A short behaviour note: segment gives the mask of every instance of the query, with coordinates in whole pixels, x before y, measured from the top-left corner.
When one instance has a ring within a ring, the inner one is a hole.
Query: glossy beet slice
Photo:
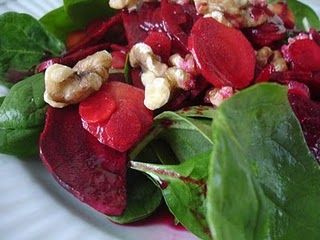
[[[143,42],[147,36],[148,31],[162,31],[162,21],[160,17],[160,9],[158,3],[144,3],[138,11],[131,12],[123,11],[122,14],[123,23],[125,31],[126,36],[129,46],[133,46],[134,44],[139,42]]]
[[[291,82],[289,85],[289,92],[288,96],[290,104],[291,104],[292,108],[301,124],[304,135],[307,143],[310,149],[314,154],[316,158],[320,164],[320,103],[313,101],[309,98],[308,91],[307,87],[300,83],[293,85]]]
[[[298,70],[309,71],[320,71],[320,47],[315,41],[308,39],[305,39],[301,40],[297,40],[291,44],[290,44],[288,52],[288,56],[293,65],[294,69]]]
[[[85,49],[82,49],[76,52],[69,54],[66,55],[62,57],[58,57],[50,59],[47,60],[41,63],[37,66],[37,72],[41,72],[45,71],[48,67],[56,63],[66,65],[72,67],[79,61],[85,58],[90,55],[102,50],[107,50],[111,47],[109,43],[104,43],[98,45],[92,46]]]
[[[257,27],[244,29],[243,31],[247,37],[254,46],[258,48],[261,48],[265,46],[269,46],[271,47],[275,45],[283,40],[285,40],[287,36],[287,32],[285,27],[283,25],[282,21],[272,21],[265,23]]]
[[[182,5],[174,3],[172,3],[167,0],[161,0],[161,15],[163,22],[163,27],[165,31],[169,34],[182,49],[187,51],[188,40],[188,36],[192,27],[194,23],[200,16],[196,14],[196,10],[193,4],[186,4]]]
[[[198,66],[200,72],[204,77],[208,81],[216,87],[230,86],[239,89],[241,89],[249,85],[253,79],[256,60],[254,51],[251,45],[242,33],[236,29],[227,27],[211,18],[202,18],[197,21],[193,27],[189,38],[188,45]]]
[[[153,31],[148,33],[148,37],[146,38],[144,42],[151,47],[153,51],[156,55],[160,56],[163,62],[167,62],[170,56],[171,52],[172,45],[171,40],[167,35],[166,33],[160,32],[153,32]]]
[[[126,153],[121,153],[110,148],[100,143],[89,133],[83,129],[77,106],[72,106],[61,109],[48,108],[45,128],[40,139],[40,155],[42,160],[46,167],[53,175],[62,186],[80,200],[101,212],[108,215],[120,215],[126,207]]]
[[[113,81],[104,85],[97,93],[80,103],[80,113],[84,128],[94,136],[102,143],[119,151],[123,152],[128,150],[140,140],[150,129],[153,121],[153,116],[152,111],[148,110],[143,104],[144,98],[144,91],[124,83]],[[110,101],[101,101],[101,96],[106,96]],[[104,110],[106,114],[101,114],[99,113]],[[91,120],[90,116],[94,116],[94,121]],[[86,108],[91,111],[86,112]]]

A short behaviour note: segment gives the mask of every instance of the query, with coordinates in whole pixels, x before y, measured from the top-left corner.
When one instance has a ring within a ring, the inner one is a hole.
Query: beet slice
[[[160,56],[163,62],[167,62],[170,56],[171,52],[172,45],[171,40],[165,33],[161,32],[155,32],[151,31],[153,32],[149,32],[147,37],[144,42],[151,47],[153,51],[156,55]]]
[[[320,164],[320,103],[311,100],[308,95],[304,93],[303,89],[301,90],[293,88],[289,90],[288,98],[293,110],[297,117],[300,122],[306,141],[311,151],[315,156]]]
[[[250,84],[254,77],[254,73],[256,60],[254,51],[251,45],[242,33],[236,29],[227,27],[224,25],[211,18],[202,18],[197,21],[193,27],[189,38],[188,45],[197,64],[200,72],[204,77],[208,81],[216,87],[230,86],[239,89],[246,87]]]
[[[171,3],[167,0],[161,0],[161,15],[163,22],[163,27],[166,32],[172,37],[179,46],[181,48],[186,51],[188,50],[188,36],[192,27],[194,23],[200,16],[196,14],[196,10],[194,4],[186,4],[182,5],[175,3]]]
[[[41,63],[37,66],[37,72],[42,72],[46,70],[47,68],[56,63],[59,64],[68,65],[66,66],[72,67],[79,61],[87,57],[88,56],[93,54],[99,51],[109,49],[110,45],[109,43],[103,43],[105,44],[101,44],[89,47],[85,49],[82,49],[76,52],[69,54],[66,55],[62,57],[58,57],[50,59],[47,60]]]
[[[126,153],[121,153],[110,148],[98,142],[93,136],[83,129],[80,117],[78,113],[78,106],[72,106],[61,109],[48,108],[45,127],[40,139],[40,155],[42,160],[46,167],[62,186],[80,200],[97,210],[108,215],[121,215],[126,206],[126,166],[127,160]]]
[[[288,57],[292,63],[295,70],[310,71],[320,71],[320,47],[315,41],[308,39],[304,39],[300,40],[297,40],[290,44],[288,51]]]
[[[261,48],[265,46],[273,47],[276,43],[281,42],[281,41],[286,39],[287,35],[286,28],[278,22],[268,22],[257,27],[244,29],[243,31],[252,44],[257,48]]]
[[[162,20],[160,17],[160,9],[158,3],[144,3],[138,11],[132,12],[123,11],[122,14],[123,23],[129,47],[130,47],[139,42],[143,42],[147,36],[148,31],[162,31]]]
[[[82,119],[83,127],[94,136],[102,143],[117,150],[117,151],[124,152],[130,149],[134,145],[148,132],[152,125],[153,121],[153,113],[144,106],[144,91],[130,85],[119,82],[113,81],[106,84],[95,94],[80,103],[80,114]],[[108,101],[101,101],[101,97],[105,96],[112,100]],[[107,112],[107,116],[99,113],[102,109]],[[99,116],[92,121],[91,118],[87,118],[93,116]],[[86,113],[86,109],[91,110]],[[113,102],[115,102],[115,109]]]
[[[112,17],[107,19],[103,21],[99,20],[95,21],[89,25],[86,31],[86,37],[82,39],[79,43],[74,45],[68,52],[73,53],[78,51],[84,48],[87,48],[98,43],[99,41],[103,39],[103,38],[111,28],[122,23],[122,17],[120,13],[118,13]]]

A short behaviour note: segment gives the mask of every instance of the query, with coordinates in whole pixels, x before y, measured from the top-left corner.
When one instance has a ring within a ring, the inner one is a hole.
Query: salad
[[[7,95],[0,98],[0,152],[21,157],[39,156],[47,169],[62,186],[80,200],[101,213],[115,223],[126,224],[147,218],[165,204],[177,222],[201,239],[236,240],[320,239],[320,167],[320,20],[316,13],[308,6],[296,0],[278,1],[252,0],[194,0],[159,1],[122,0],[65,0],[63,6],[46,14],[39,21],[26,14],[11,12],[0,15],[0,84],[8,89]]]

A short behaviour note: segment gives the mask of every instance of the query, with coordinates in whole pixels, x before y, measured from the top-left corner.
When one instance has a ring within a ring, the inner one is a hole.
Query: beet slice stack
[[[127,162],[126,153],[121,153],[106,146],[98,142],[98,140],[84,129],[83,129],[77,106],[72,106],[61,109],[48,108],[45,128],[40,139],[40,152],[41,158],[46,167],[53,175],[62,186],[80,200],[101,212],[108,215],[120,215],[124,210],[126,206],[126,164]]]

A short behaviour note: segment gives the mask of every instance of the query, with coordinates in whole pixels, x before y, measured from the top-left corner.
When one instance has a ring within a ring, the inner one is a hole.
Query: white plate
[[[101,214],[95,211],[78,201],[58,185],[44,168],[39,159],[32,159],[28,161],[23,161],[14,157],[0,154],[0,240],[59,240],[114,240],[118,239],[135,240],[191,240],[196,238],[187,232],[176,230],[166,225],[156,224],[141,226],[122,226],[111,223]],[[7,11],[12,11],[25,12],[33,15],[38,18],[51,9],[58,7],[62,4],[62,0],[48,0],[44,1],[30,0],[0,0],[0,14]],[[318,13],[320,13],[320,7],[319,0],[306,0],[303,1],[313,5]]]

